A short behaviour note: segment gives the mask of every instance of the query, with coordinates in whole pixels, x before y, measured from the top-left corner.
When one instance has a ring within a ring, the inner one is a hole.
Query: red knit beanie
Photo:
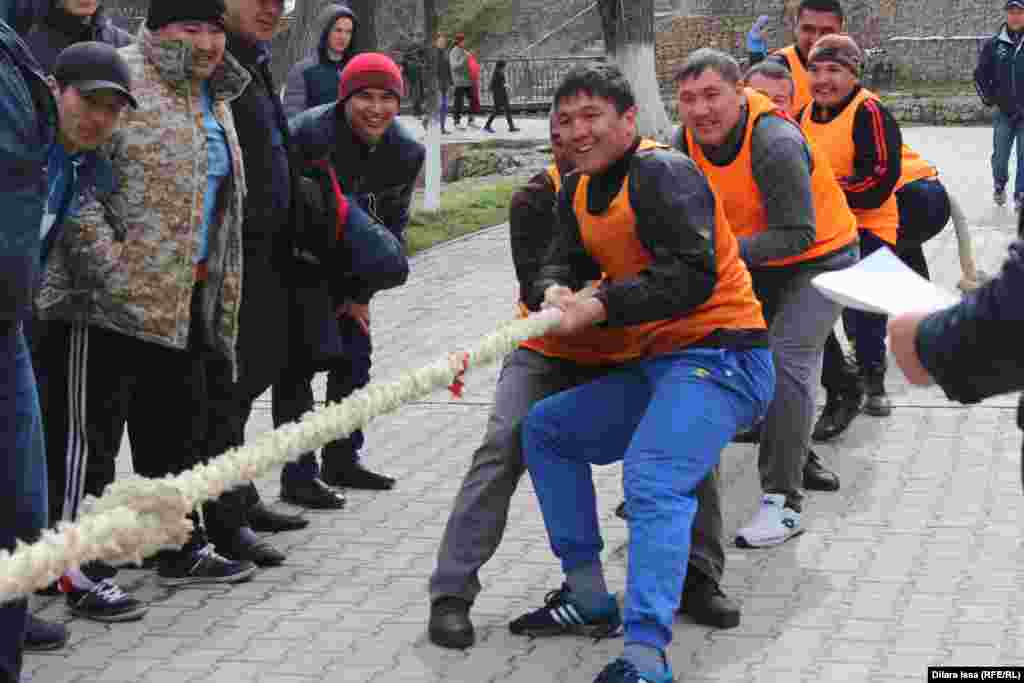
[[[343,103],[359,91],[370,88],[378,88],[391,92],[400,99],[404,96],[404,85],[401,71],[394,61],[386,55],[379,53],[362,53],[351,59],[341,73],[339,88],[339,101]]]

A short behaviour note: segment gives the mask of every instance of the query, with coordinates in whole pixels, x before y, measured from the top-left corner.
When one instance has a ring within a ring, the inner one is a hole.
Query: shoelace
[[[198,558],[203,559],[208,559],[223,563],[228,562],[227,558],[224,557],[217,553],[213,544],[208,543],[202,548],[197,551]]]
[[[116,584],[109,580],[105,579],[96,584],[92,592],[100,598],[108,602],[117,602],[127,598],[126,593]]]

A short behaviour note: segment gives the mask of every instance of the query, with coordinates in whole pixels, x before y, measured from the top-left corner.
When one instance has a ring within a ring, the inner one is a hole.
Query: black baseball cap
[[[139,107],[131,92],[131,77],[129,67],[113,46],[104,43],[88,41],[74,44],[63,50],[58,56],[53,75],[61,86],[72,85],[81,92],[91,92],[101,90],[113,90],[123,95],[133,108]]]
[[[1018,9],[1024,9],[1024,0],[1008,0],[1003,10]]]

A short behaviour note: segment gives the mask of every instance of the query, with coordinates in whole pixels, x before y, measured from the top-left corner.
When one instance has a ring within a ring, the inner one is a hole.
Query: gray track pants
[[[822,272],[847,267],[856,263],[858,257],[855,249],[835,256],[803,271],[765,269],[752,273],[755,290],[765,309],[765,316],[768,321],[776,372],[775,396],[763,424],[758,463],[762,488],[767,493],[780,493],[787,496],[787,500],[798,503],[803,499],[802,480],[815,410],[815,391],[821,372],[822,357],[825,341],[840,315],[841,307],[824,296],[811,283],[811,279]]]
[[[454,502],[439,549],[437,565],[429,584],[431,601],[446,596],[456,596],[472,602],[481,591],[478,571],[496,552],[505,530],[511,499],[525,470],[520,444],[520,424],[536,401],[602,376],[603,370],[547,357],[527,349],[516,349],[504,362],[498,380],[494,403],[482,444],[474,453],[472,462]],[[698,510],[692,534],[690,563],[719,582],[724,568],[724,550],[722,544],[722,521],[716,468],[697,488]]]

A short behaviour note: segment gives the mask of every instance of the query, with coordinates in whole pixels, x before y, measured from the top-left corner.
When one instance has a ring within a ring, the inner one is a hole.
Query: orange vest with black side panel
[[[813,99],[810,88],[808,72],[800,58],[795,45],[792,45],[781,49],[776,53],[783,55],[787,61],[794,83],[794,113],[799,112],[805,107],[810,104]]]
[[[690,131],[686,129],[687,147],[691,156],[710,181],[714,191],[722,200],[729,223],[737,237],[746,238],[767,230],[767,219],[762,195],[753,175],[751,143],[754,129],[762,116],[780,116],[796,124],[769,99],[748,87],[745,92],[748,108],[748,117],[744,139],[738,154],[731,164],[718,167],[706,157]],[[846,247],[857,240],[857,222],[847,203],[845,196],[824,153],[815,145],[808,141],[812,159],[811,189],[815,212],[816,232],[814,243],[803,253],[765,263],[769,266],[782,266],[817,259]]]
[[[800,124],[808,139],[822,149],[830,161],[836,176],[840,178],[855,175],[854,163],[856,152],[853,141],[853,133],[856,114],[862,103],[870,99],[878,100],[878,96],[863,87],[842,112],[828,123],[814,122],[811,116],[811,107],[807,107],[802,114]],[[859,228],[869,230],[889,245],[895,245],[899,226],[899,215],[896,196],[893,192],[880,207],[872,209],[859,209],[851,207]]]

